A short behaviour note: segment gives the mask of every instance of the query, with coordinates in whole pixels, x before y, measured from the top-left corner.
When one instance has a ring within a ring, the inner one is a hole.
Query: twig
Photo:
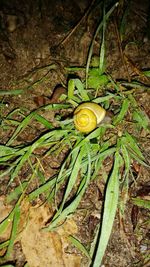
[[[92,1],[87,10],[76,25],[74,27],[64,38],[59,44],[60,45],[64,45],[70,37],[76,30],[78,27],[90,12],[96,0],[92,0]]]

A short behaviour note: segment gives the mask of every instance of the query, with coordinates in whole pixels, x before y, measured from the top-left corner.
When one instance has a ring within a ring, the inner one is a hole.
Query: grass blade
[[[4,145],[0,145],[0,158],[7,156],[11,156],[15,154],[18,150],[18,149]]]
[[[92,100],[93,102],[98,103],[96,104],[102,103],[106,101],[108,101],[113,98],[116,98],[116,96],[112,94],[109,94],[103,97],[98,97]]]
[[[18,174],[18,173],[24,164],[28,159],[30,156],[32,152],[31,147],[30,147],[27,152],[23,155],[15,168],[11,175],[11,177],[8,185],[10,185],[10,183],[12,183],[14,179]]]
[[[7,95],[18,95],[23,93],[25,91],[22,89],[18,89],[14,90],[0,90],[0,96]]]
[[[35,111],[34,111],[31,113],[23,119],[23,120],[16,129],[11,138],[8,140],[7,145],[7,146],[11,145],[13,141],[14,141],[18,134],[20,134],[27,126],[33,118],[35,115]]]
[[[8,216],[8,217],[3,220],[0,224],[0,234],[2,234],[7,228],[12,221],[14,216],[14,209],[13,209]]]
[[[132,151],[134,151],[137,156],[141,159],[144,160],[144,157],[137,144],[136,145],[136,140],[134,139],[132,135],[130,135],[127,131],[125,134],[125,139],[126,145],[132,149]]]
[[[103,26],[103,22],[104,21],[100,22],[93,37],[90,47],[87,61],[86,68],[86,89],[88,86],[88,75],[90,64],[93,51],[93,48],[95,40],[96,37]],[[106,13],[105,18],[105,20],[106,22],[116,7],[118,6],[118,2],[114,4],[110,10]]]
[[[129,154],[127,149],[125,145],[121,145],[121,149],[123,160],[124,158],[125,168],[125,174],[124,175],[125,177],[128,176],[130,169],[131,162]]]
[[[53,129],[54,128],[52,124],[46,119],[42,116],[38,114],[35,114],[35,116],[36,120],[45,126],[45,127],[49,129]]]
[[[83,244],[77,239],[74,237],[70,235],[68,238],[70,242],[71,241],[72,244],[80,251],[90,260],[91,260],[91,258],[87,250]]]
[[[68,83],[68,99],[73,99],[74,95],[75,85],[74,79],[70,79]]]
[[[9,244],[9,240],[8,240],[6,241],[5,241],[1,243],[0,244],[0,249],[2,249],[8,246]]]
[[[32,201],[33,200],[41,194],[49,190],[50,190],[51,187],[55,185],[56,181],[56,176],[55,176],[52,178],[44,184],[40,186],[40,187],[36,189],[32,192],[29,194],[29,201]]]
[[[54,216],[49,226],[43,229],[46,231],[50,231],[52,230],[65,220],[66,220],[66,218],[76,210],[89,183],[91,176],[91,157],[89,151],[89,144],[87,143],[85,143],[85,148],[87,152],[88,156],[88,162],[87,167],[88,165],[87,175],[83,177],[82,181],[81,182],[75,197],[71,203],[66,207],[64,209],[60,214],[58,211],[57,215]]]
[[[20,220],[20,206],[17,204],[15,207],[14,212],[14,216],[12,228],[10,240],[7,251],[5,256],[6,258],[9,257],[12,251],[13,247],[17,234],[18,227]]]
[[[72,189],[76,182],[76,181],[78,174],[79,171],[81,167],[81,163],[84,155],[86,153],[84,152],[85,148],[83,147],[82,147],[79,152],[79,154],[78,154],[72,170],[68,183],[65,193],[62,203],[61,208],[63,209],[64,204]]]
[[[94,267],[98,267],[101,265],[102,259],[104,255],[109,239],[112,229],[115,216],[117,208],[119,192],[119,173],[120,159],[120,155],[117,151],[115,154],[115,160],[113,170],[108,182],[107,186],[106,191],[104,206],[104,210],[103,215],[102,224],[100,232],[100,236],[98,242],[98,246],[95,257],[94,262],[92,265]]]
[[[133,113],[133,120],[136,121],[139,127],[140,128],[144,128],[145,130],[148,129],[148,130],[150,129],[149,126],[149,119],[147,115],[145,113],[140,110],[135,110]]]
[[[130,103],[129,99],[126,98],[123,102],[120,112],[117,117],[113,120],[113,124],[116,125],[123,120],[128,110]]]
[[[84,90],[84,86],[83,83],[79,80],[81,79],[74,79],[75,85],[78,90],[81,97],[82,101],[90,101],[90,99],[85,89]]]
[[[133,204],[146,209],[150,209],[150,200],[143,199],[136,197],[138,198],[133,198],[131,199],[133,203]]]
[[[17,187],[9,194],[8,194],[6,199],[7,203],[9,203],[13,200],[17,200],[19,196],[19,194],[20,196],[22,192],[23,194],[23,191],[26,187],[28,184],[28,182],[26,181],[24,182]]]

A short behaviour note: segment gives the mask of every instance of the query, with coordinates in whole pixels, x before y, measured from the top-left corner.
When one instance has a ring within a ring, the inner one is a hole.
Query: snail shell
[[[88,133],[95,129],[100,122],[104,119],[106,112],[104,108],[97,104],[92,102],[86,102],[88,103],[83,103],[81,104],[75,109],[74,114],[74,123],[77,130],[84,133]]]

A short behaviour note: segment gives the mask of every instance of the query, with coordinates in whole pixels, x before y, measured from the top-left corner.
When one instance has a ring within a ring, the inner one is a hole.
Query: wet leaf
[[[110,236],[112,229],[117,208],[119,192],[119,172],[120,160],[120,156],[118,152],[116,152],[115,155],[115,160],[113,170],[108,182],[106,189],[106,193],[105,197],[104,208],[102,223],[97,243],[98,246],[96,251],[96,255],[92,266],[95,267],[99,267],[101,264],[101,262],[105,252]]]

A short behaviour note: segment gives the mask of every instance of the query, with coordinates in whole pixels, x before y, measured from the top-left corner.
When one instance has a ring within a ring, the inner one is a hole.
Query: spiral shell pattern
[[[79,105],[76,109],[74,113],[74,123],[77,130],[84,133],[88,133],[94,130],[97,126],[103,119],[105,116],[106,111],[100,106],[98,104],[91,102],[87,102],[89,103],[84,103]]]

